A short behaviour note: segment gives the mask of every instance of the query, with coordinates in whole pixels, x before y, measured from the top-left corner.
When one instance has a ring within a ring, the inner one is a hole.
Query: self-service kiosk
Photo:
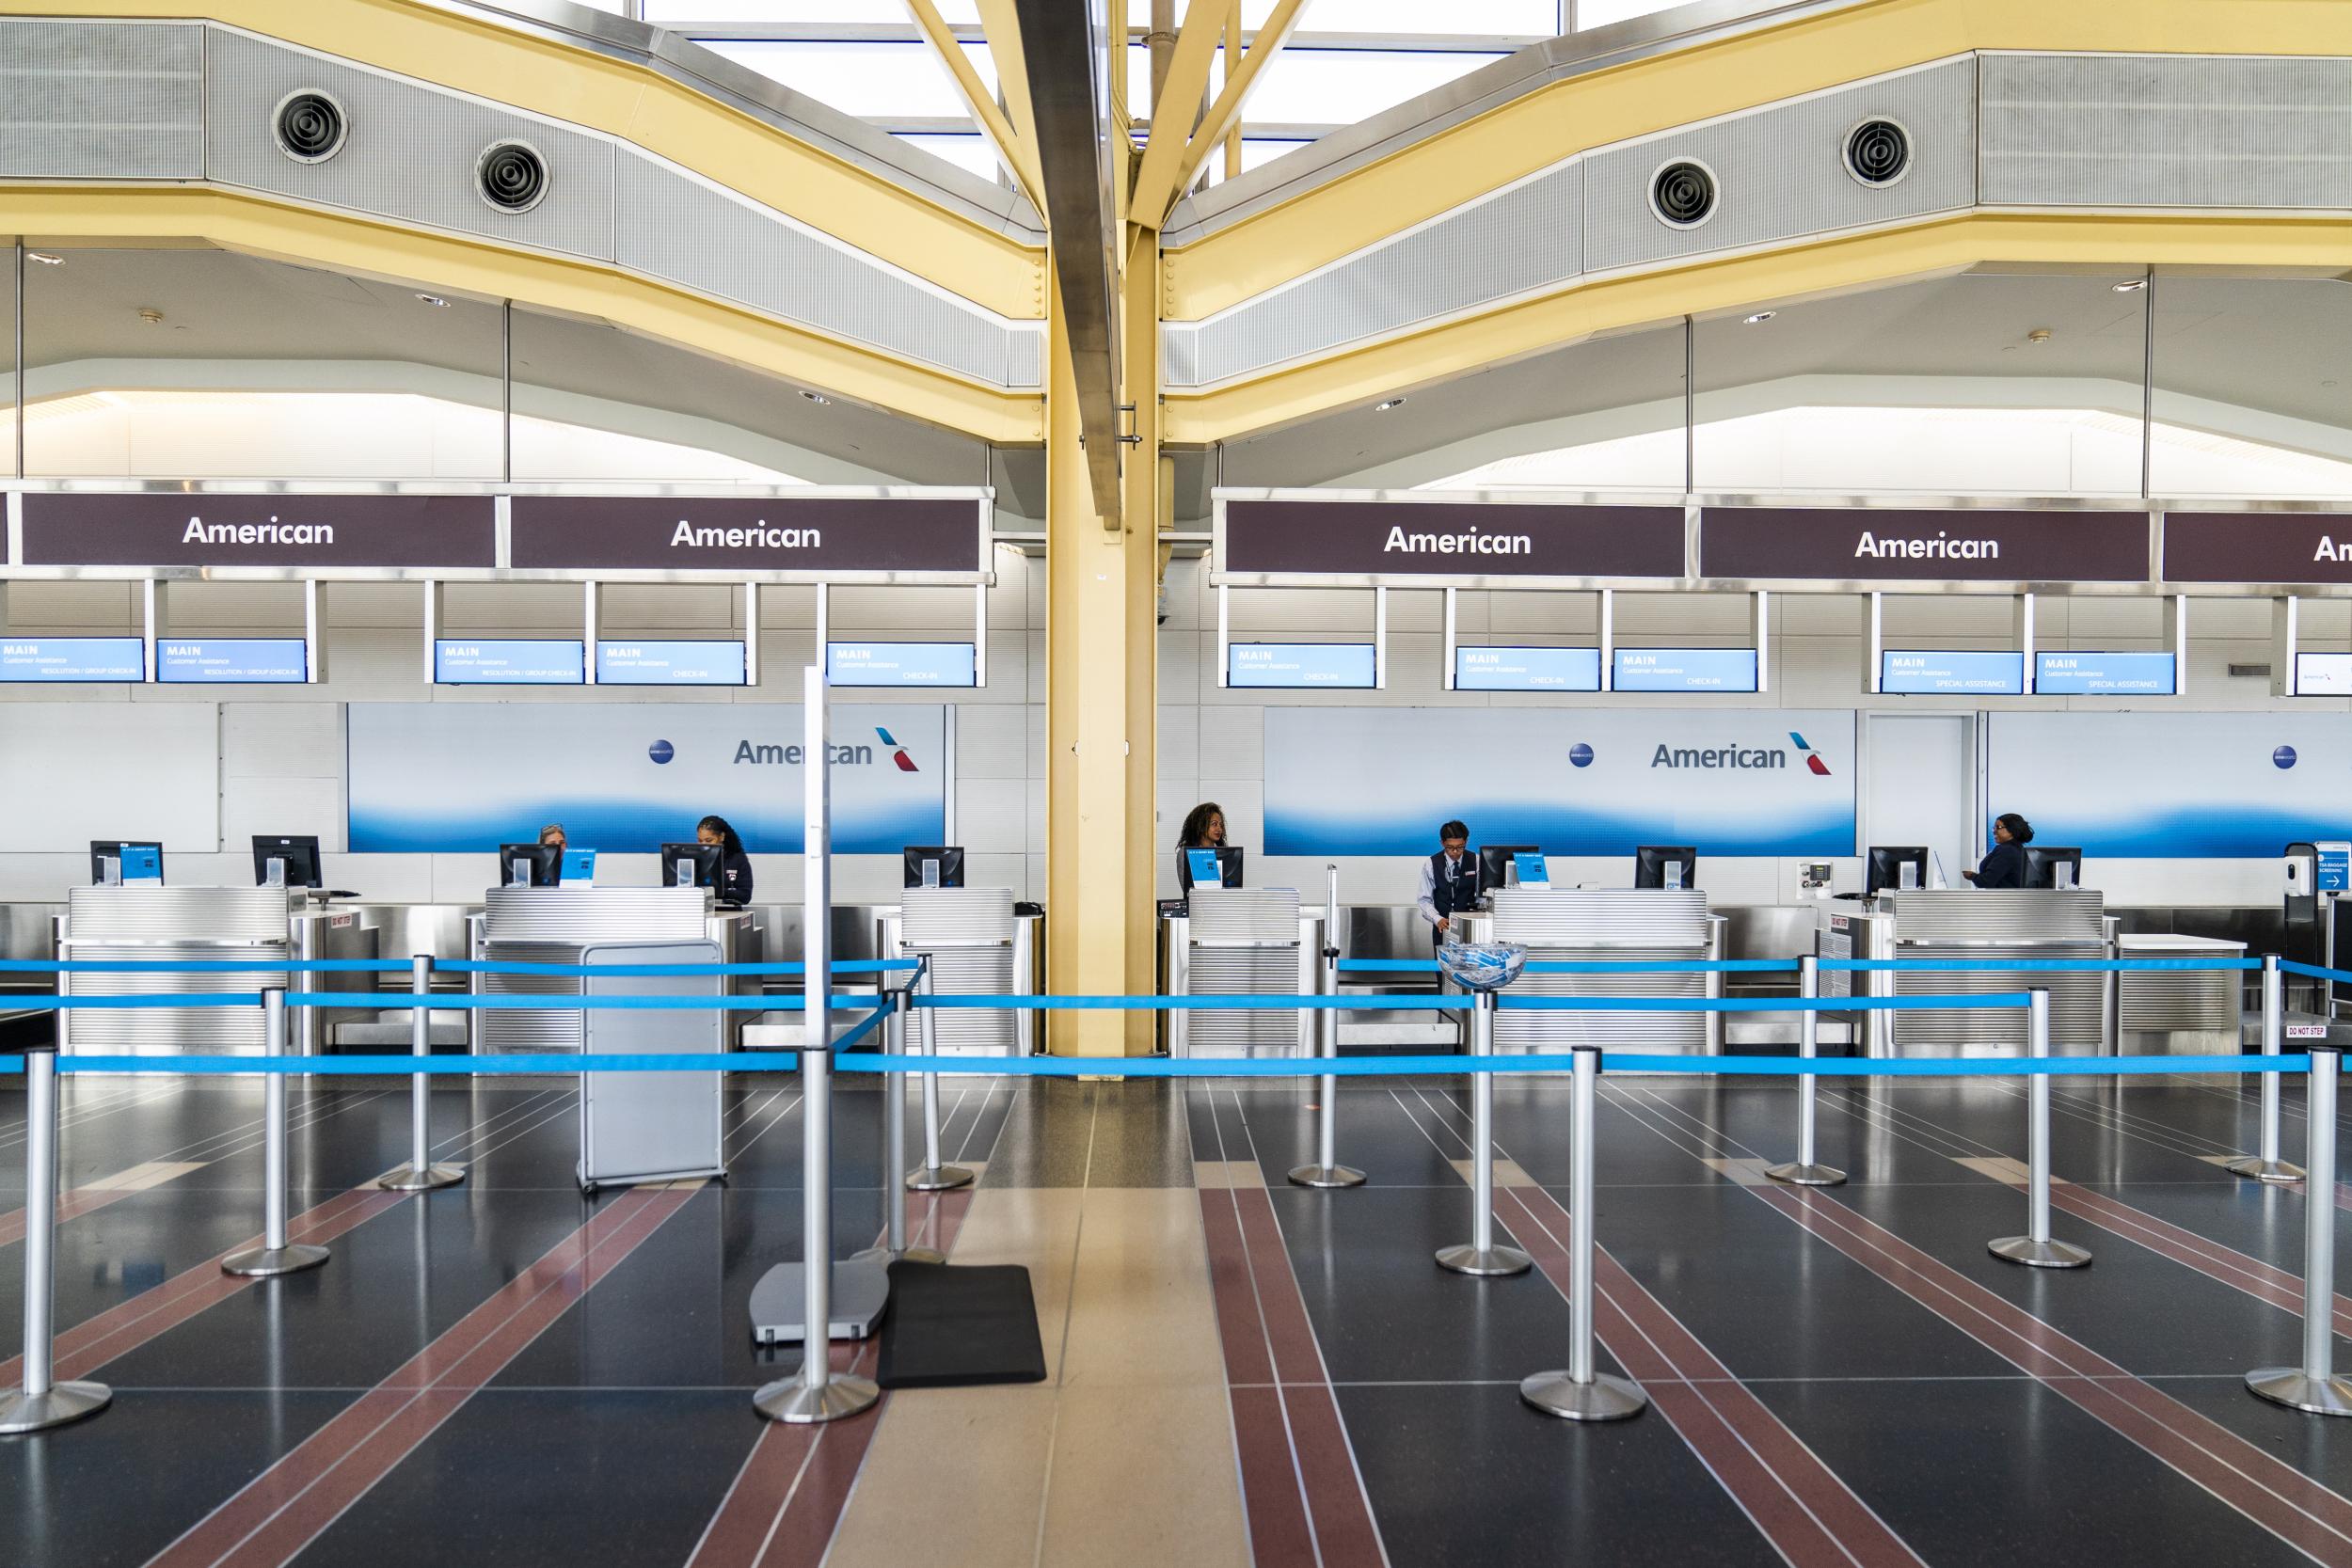
[[[2342,969],[2352,957],[2352,923],[2339,921],[2339,911],[2352,889],[2352,841],[2320,841],[2288,844],[2283,853],[2283,891],[2284,957],[2319,966]],[[2289,979],[2289,1011],[2309,1011],[2334,1018],[2340,1003],[2352,1004],[2352,988],[2321,981],[2310,981],[2311,991],[2299,1000],[2296,994],[2304,983]]]

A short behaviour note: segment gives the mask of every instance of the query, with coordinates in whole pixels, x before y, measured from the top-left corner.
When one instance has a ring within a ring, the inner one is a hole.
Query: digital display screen
[[[1881,690],[1890,694],[1966,695],[2024,695],[2024,654],[2012,651],[1890,650],[1882,653]]]
[[[598,684],[664,686],[740,686],[746,684],[747,669],[746,645],[742,642],[713,641],[599,641],[596,646],[596,680]]]
[[[1758,681],[1757,653],[1754,648],[1719,648],[1687,649],[1644,648],[1614,651],[1613,681],[1614,690],[1647,692],[1756,692]]]
[[[163,683],[251,684],[301,684],[308,680],[306,642],[301,639],[221,639],[193,640],[164,638],[156,643],[156,681]]]
[[[896,642],[828,641],[827,646],[827,684],[839,687],[900,688],[973,688],[977,683],[977,646],[971,642]]]
[[[0,682],[25,683],[143,682],[146,678],[144,640],[135,636],[101,638],[20,639],[0,638]]]
[[[437,684],[488,685],[585,685],[584,644],[583,640],[437,640],[434,646],[434,677]]]
[[[2303,696],[2336,696],[2352,695],[2352,653],[2297,653],[2296,664],[2296,692]]]
[[[2174,695],[2177,689],[2175,656],[2169,652],[2043,651],[2037,655],[2035,692],[2045,695]]]
[[[1600,657],[1597,648],[1563,648],[1518,646],[1460,646],[1455,651],[1455,689],[1463,690],[1508,690],[1596,692],[1599,689]]]
[[[1232,643],[1229,648],[1228,686],[1235,688],[1283,689],[1374,689],[1376,678],[1376,655],[1373,643]]]

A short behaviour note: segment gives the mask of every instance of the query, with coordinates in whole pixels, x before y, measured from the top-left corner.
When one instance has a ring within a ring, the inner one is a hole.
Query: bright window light
[[[1549,38],[1560,30],[1560,8],[1556,0],[1450,0],[1443,6],[1432,6],[1428,0],[1307,0],[1296,27],[1301,32],[1439,36],[1507,35]],[[1243,0],[1243,24],[1246,31],[1261,26],[1273,9],[1275,0]]]
[[[1311,49],[1292,45],[1269,63],[1247,105],[1246,119],[1254,124],[1352,124],[1439,87],[1504,55],[1492,53]]]
[[[773,41],[740,40],[709,40],[706,47],[844,113],[871,119],[969,119],[969,110],[946,65],[924,42],[832,41]],[[962,46],[984,85],[993,92],[996,83],[994,64],[985,44],[969,43]]]
[[[1575,25],[1581,31],[1673,8],[1684,0],[1673,0],[1673,4],[1661,4],[1657,0],[1576,0],[1574,12]]]
[[[982,135],[902,134],[896,139],[937,155],[971,172],[992,181],[998,179],[1000,165],[993,147]]]
[[[701,30],[701,24],[777,26],[860,24],[906,25],[912,19],[902,0],[644,0],[644,20],[688,32]],[[978,24],[977,0],[934,0],[944,20],[951,24]]]

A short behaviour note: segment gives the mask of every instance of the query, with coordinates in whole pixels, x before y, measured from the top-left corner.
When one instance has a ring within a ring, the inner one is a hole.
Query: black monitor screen
[[[1681,846],[1638,846],[1634,886],[1638,889],[1661,889],[1666,886],[1665,868],[1669,863],[1678,863],[1680,868],[1680,886],[1686,890],[1695,887],[1695,847]]]
[[[516,881],[513,867],[517,861],[528,861],[529,885],[535,888],[551,888],[559,885],[562,850],[557,846],[535,843],[501,844],[499,853],[499,884],[511,885]]]
[[[2071,883],[2076,887],[2081,886],[2081,851],[2078,847],[2026,846],[2025,886],[2034,889],[2053,889],[2057,887],[2056,867],[2062,863],[2071,867]]]
[[[1236,846],[1224,846],[1214,849],[1220,874],[1219,886],[1238,889],[1244,885],[1244,849]],[[1180,886],[1188,895],[1195,883],[1190,862],[1191,855],[1202,851],[1199,849],[1182,849],[1177,853]]]
[[[254,835],[252,839],[253,860],[257,886],[270,885],[269,862],[276,859],[284,863],[284,886],[318,889],[324,887],[318,839],[312,835]]]
[[[1541,849],[1536,846],[1490,845],[1477,848],[1480,890],[1487,893],[1509,886],[1512,879],[1508,872],[1515,856],[1521,853],[1538,853]]]
[[[696,843],[674,843],[661,845],[659,851],[663,887],[682,886],[679,875],[680,862],[691,862],[692,866],[691,886],[716,889],[720,883],[721,862],[723,851],[720,846]]]
[[[1899,889],[1902,885],[1900,867],[1907,863],[1916,867],[1913,887],[1924,888],[1928,886],[1928,849],[1924,847],[1894,846],[1870,846],[1866,875],[1866,894],[1874,894],[1883,889]]]
[[[927,863],[936,866],[933,883],[940,887],[960,888],[964,885],[964,851],[961,846],[907,846],[902,848],[904,888],[916,888],[926,885]]]
[[[90,880],[93,885],[107,883],[105,862],[111,860],[117,863],[119,879],[163,881],[163,850],[159,841],[90,841]],[[152,857],[152,875],[142,875],[145,859],[151,853]]]

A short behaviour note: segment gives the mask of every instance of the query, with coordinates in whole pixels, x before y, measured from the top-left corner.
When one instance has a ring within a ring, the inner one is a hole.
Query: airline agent
[[[2033,839],[2033,830],[2022,816],[2012,813],[1997,816],[1994,827],[1994,847],[1987,853],[1977,870],[1963,873],[1979,889],[2022,889],[2026,887],[2026,856],[2022,846]]]
[[[712,814],[702,818],[697,827],[697,841],[700,845],[720,847],[722,851],[717,886],[717,902],[738,906],[748,905],[752,897],[754,879],[751,864],[739,835],[723,817]]]
[[[1478,860],[1468,848],[1469,828],[1460,820],[1449,820],[1439,830],[1441,848],[1422,864],[1417,910],[1433,927],[1433,946],[1446,941],[1454,915],[1471,910],[1480,895]]]

